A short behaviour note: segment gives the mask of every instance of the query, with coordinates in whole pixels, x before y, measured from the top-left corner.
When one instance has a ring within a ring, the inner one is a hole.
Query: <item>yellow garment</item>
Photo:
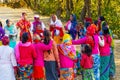
[[[72,40],[71,36],[68,34],[64,34],[62,42],[69,45],[70,44],[72,44],[71,40]]]
[[[54,36],[54,40],[56,43],[57,44],[61,44],[62,42],[62,37],[58,36]]]
[[[2,46],[2,41],[0,41],[0,46]]]

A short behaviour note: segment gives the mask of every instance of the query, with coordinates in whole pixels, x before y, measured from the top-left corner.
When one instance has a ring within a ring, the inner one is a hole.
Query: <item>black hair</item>
[[[89,44],[86,44],[84,47],[84,54],[87,54],[88,57],[90,57],[92,53],[92,49]]]
[[[43,33],[44,37],[44,44],[48,45],[51,39],[50,36],[51,38],[51,34],[49,30],[45,30]],[[49,55],[50,54],[50,50],[48,50]]]
[[[48,44],[47,45],[49,44],[51,35],[50,31],[46,30],[43,32],[44,38],[44,44]]]
[[[1,20],[0,22],[0,27],[3,27]]]
[[[102,21],[106,21],[105,20],[104,16],[100,16],[100,20]]]
[[[8,18],[6,21],[6,23],[7,25],[10,21]]]
[[[95,19],[94,23],[97,27],[98,21],[99,20],[96,20]]]
[[[103,35],[108,35],[109,35],[109,31],[108,27],[104,26],[102,30],[103,30]],[[108,41],[108,36],[107,37],[107,43]]]
[[[27,42],[29,37],[28,38],[28,33],[26,32],[22,34],[22,43],[26,43]]]

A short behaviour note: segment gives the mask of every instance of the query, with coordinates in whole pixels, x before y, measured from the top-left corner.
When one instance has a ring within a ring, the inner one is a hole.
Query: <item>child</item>
[[[37,54],[37,57],[34,61],[34,70],[33,75],[35,79],[36,80],[45,80],[45,76],[44,65],[44,56],[43,51],[48,50],[50,50],[52,47],[52,39],[48,45],[46,45],[40,41],[40,36],[38,34],[34,34],[33,38],[34,44],[33,44]]]
[[[94,73],[92,68],[93,66],[93,62],[92,53],[92,49],[87,43],[84,47],[84,51],[83,51],[81,59],[80,64],[83,69],[82,80],[95,80],[94,77]]]
[[[17,68],[16,58],[15,60],[14,50],[10,47],[9,46],[9,38],[6,36],[5,35],[2,39],[2,44],[4,45],[0,46],[0,80],[17,80],[15,78],[15,74],[14,73],[16,66]]]
[[[58,46],[60,61],[60,80],[74,80],[75,76],[74,71],[75,63],[74,65],[75,62],[74,61],[76,58],[76,51],[74,46],[72,46],[71,40],[72,40],[71,36],[69,34],[65,34],[63,37],[63,44],[62,44]]]

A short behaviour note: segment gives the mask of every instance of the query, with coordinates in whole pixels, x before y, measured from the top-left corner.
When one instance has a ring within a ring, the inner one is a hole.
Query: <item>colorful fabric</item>
[[[59,51],[65,56],[66,56],[73,60],[76,59],[76,54],[74,46],[66,46],[63,44],[62,44],[58,46]]]
[[[71,41],[72,39],[70,35],[68,34],[64,34],[63,38],[63,42],[62,40],[63,44],[59,45],[58,48],[60,52],[61,53],[66,56],[73,60],[76,59],[76,52],[75,47],[70,44],[72,44]]]
[[[110,57],[110,67],[109,76],[114,77],[116,72],[116,68],[114,56],[114,48],[112,47],[109,49],[111,50]]]
[[[73,68],[60,68],[60,80],[74,80],[74,72]]]
[[[94,54],[93,56],[92,54],[94,62],[93,67],[94,74],[95,80],[100,80],[100,69],[99,71],[100,65],[100,58],[99,54]]]
[[[38,66],[34,66],[33,73],[33,77],[39,79],[45,79],[45,71],[44,67]]]
[[[24,32],[28,32],[29,36],[29,41],[32,41],[31,35],[29,30],[31,26],[30,22],[26,20],[21,19],[21,20],[18,21],[16,25],[16,27],[20,28],[20,40],[23,38],[21,37]]]
[[[94,76],[94,72],[93,69],[83,69],[82,76],[82,80],[95,80]]]
[[[101,60],[100,63],[100,80],[109,80],[109,75],[110,65],[109,61],[110,63],[110,56],[101,56],[100,59]]]
[[[33,65],[27,65],[21,66],[23,65],[18,64],[18,77],[17,75],[18,79],[20,79],[24,80],[32,78],[33,70]]]
[[[70,35],[68,34],[64,34],[62,42],[65,43],[70,42],[72,39]],[[72,44],[72,43],[71,42],[71,44]]]

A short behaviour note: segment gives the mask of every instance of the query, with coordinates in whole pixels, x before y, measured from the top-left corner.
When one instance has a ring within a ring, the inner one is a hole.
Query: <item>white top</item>
[[[15,80],[14,70],[13,67],[16,66],[17,66],[16,59],[15,58],[14,51],[11,47],[7,46],[3,46],[5,45],[1,46],[0,47],[0,80],[4,80],[2,79],[7,80]]]
[[[60,20],[56,18],[56,21],[54,23],[51,18],[50,26],[51,25],[55,25],[57,27],[61,27],[61,29],[63,25],[61,21],[62,20]],[[57,29],[55,34],[58,35],[60,34],[60,31],[58,30]]]

